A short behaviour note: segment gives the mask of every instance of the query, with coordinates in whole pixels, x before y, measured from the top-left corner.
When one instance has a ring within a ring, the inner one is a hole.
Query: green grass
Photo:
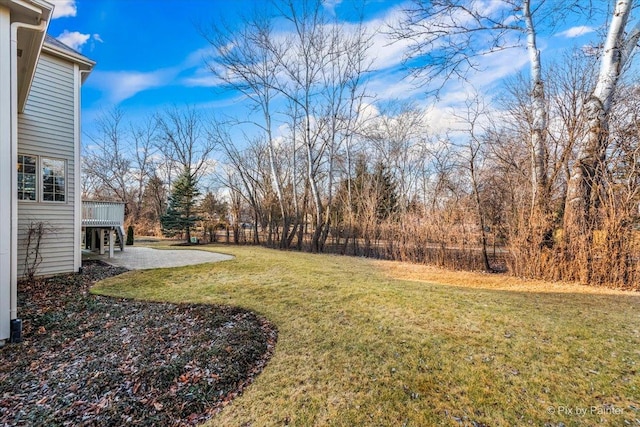
[[[640,296],[629,293],[599,290],[571,285],[554,285],[489,275],[442,272],[425,267],[355,258],[274,251],[260,248],[222,246],[209,249],[236,255],[236,260],[212,264],[128,273],[99,283],[92,291],[100,294],[158,301],[211,303],[236,305],[256,311],[276,324],[280,334],[274,357],[255,383],[211,421],[211,425],[341,425],[417,426],[440,425],[551,425],[637,425],[640,413]]]

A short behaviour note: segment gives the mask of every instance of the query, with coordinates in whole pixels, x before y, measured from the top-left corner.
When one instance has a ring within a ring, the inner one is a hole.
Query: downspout
[[[19,28],[30,30],[37,32],[45,32],[48,22],[42,19],[38,25],[15,22],[11,24],[11,52],[10,56],[11,64],[11,139],[10,143],[11,147],[11,164],[17,165],[18,123],[18,93],[17,80],[18,76],[17,63],[17,33]],[[11,199],[11,245],[10,250],[11,254],[10,291],[10,319],[13,320],[17,318],[17,242],[18,214],[17,191],[17,173],[15,171],[11,175],[11,193],[13,196]]]
[[[75,168],[74,166],[75,181],[74,204],[75,204],[74,213],[76,220],[75,224],[74,239],[75,244],[74,255],[74,270],[77,272],[82,270],[81,244],[83,231],[82,220],[82,201],[81,178],[82,174],[81,153],[82,148],[81,143],[82,128],[81,123],[81,89],[84,79],[84,74],[89,74],[92,70],[79,70],[76,76],[77,80],[75,87],[75,95],[74,97],[76,105],[74,105],[75,114],[74,137],[75,138],[74,145],[74,158]]]

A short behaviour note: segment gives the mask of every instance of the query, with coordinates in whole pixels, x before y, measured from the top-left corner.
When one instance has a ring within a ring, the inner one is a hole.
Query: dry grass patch
[[[640,361],[640,298],[634,294],[536,282],[519,281],[501,276],[447,273],[423,267],[354,258],[275,251],[261,248],[221,246],[211,248],[237,256],[232,261],[173,269],[145,271],[105,280],[94,290],[101,294],[161,301],[227,304],[243,307],[262,314],[278,326],[279,336],[274,358],[252,386],[220,414],[210,425],[404,425],[413,426],[438,425],[614,425],[637,424],[640,417],[640,380],[637,371]]]
[[[578,283],[554,282],[530,279],[523,279],[503,274],[494,274],[490,273],[448,270],[433,266],[391,261],[373,261],[379,268],[390,276],[397,279],[440,284],[492,290],[508,290],[526,292],[591,294],[600,295],[640,295],[639,293],[628,290],[594,286],[585,286]]]

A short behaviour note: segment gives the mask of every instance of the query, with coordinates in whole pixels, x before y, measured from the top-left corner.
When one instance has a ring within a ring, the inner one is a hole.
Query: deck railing
[[[82,225],[92,227],[111,227],[122,226],[124,222],[124,212],[125,204],[121,202],[87,201],[82,201]]]

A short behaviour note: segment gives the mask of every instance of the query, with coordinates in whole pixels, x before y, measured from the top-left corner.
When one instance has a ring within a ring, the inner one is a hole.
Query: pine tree
[[[373,176],[373,180],[375,184],[375,189],[377,197],[377,216],[379,220],[383,220],[393,218],[398,213],[399,207],[399,198],[397,192],[397,186],[390,170],[382,162],[378,162],[375,168],[375,172]]]
[[[172,236],[179,232],[185,232],[187,242],[191,241],[191,229],[200,218],[197,216],[196,205],[197,199],[200,194],[197,188],[195,179],[192,175],[189,170],[184,170],[179,176],[174,183],[173,189],[169,199],[169,203],[166,214],[161,217],[162,230],[164,235],[168,236]]]
[[[131,225],[129,225],[127,229],[126,245],[134,245],[134,227]]]

